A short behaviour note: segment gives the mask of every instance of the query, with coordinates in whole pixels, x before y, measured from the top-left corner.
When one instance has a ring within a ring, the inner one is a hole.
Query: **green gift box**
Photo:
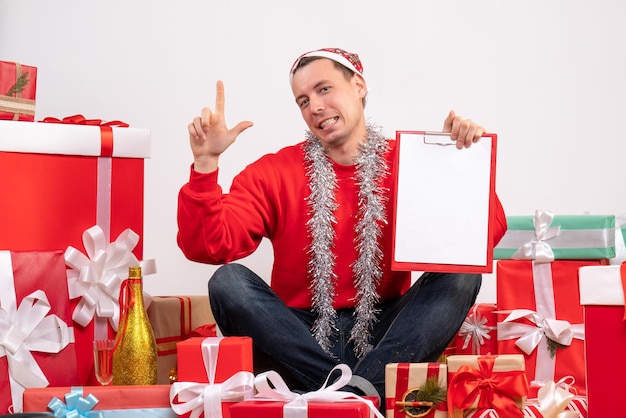
[[[494,259],[530,259],[539,262],[549,262],[555,260],[576,260],[607,259],[615,257],[615,215],[554,215],[547,211],[537,211],[535,216],[507,216],[508,229],[503,238],[494,249]]]

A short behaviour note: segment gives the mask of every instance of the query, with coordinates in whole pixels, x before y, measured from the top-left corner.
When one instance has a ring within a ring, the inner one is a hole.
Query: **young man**
[[[412,287],[410,273],[390,270],[391,260],[395,141],[385,138],[378,127],[365,121],[364,111],[367,88],[359,56],[339,49],[322,49],[299,56],[289,73],[294,98],[309,129],[305,141],[265,156],[248,166],[234,179],[229,194],[223,193],[217,182],[219,157],[252,122],[241,122],[229,130],[224,120],[224,86],[218,81],[215,111],[204,108],[188,127],[194,159],[189,181],[179,192],[178,243],[187,258],[201,263],[223,264],[209,281],[209,296],[216,322],[224,335],[245,335],[253,338],[255,372],[273,369],[280,373],[292,390],[318,390],[335,364],[346,363],[354,370],[348,390],[367,395],[384,395],[384,370],[386,363],[436,361],[458,330],[477,296],[481,282],[481,275],[424,273]],[[250,270],[232,262],[254,252],[263,238],[271,240],[275,258],[269,285]],[[449,132],[458,149],[469,147],[485,133],[482,127],[451,112],[444,121],[444,132]],[[507,229],[504,213],[498,201],[494,238],[497,243]]]

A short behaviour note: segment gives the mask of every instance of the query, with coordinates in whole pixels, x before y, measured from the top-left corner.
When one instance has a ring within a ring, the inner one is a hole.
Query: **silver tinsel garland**
[[[376,287],[382,276],[381,262],[382,254],[379,243],[382,224],[386,223],[385,211],[386,203],[385,193],[381,185],[383,178],[388,175],[388,167],[385,158],[389,148],[387,141],[377,126],[367,124],[367,136],[360,145],[359,152],[355,158],[356,182],[359,187],[358,196],[359,209],[355,226],[356,242],[358,256],[352,266],[356,294],[355,323],[351,333],[351,339],[355,345],[355,354],[360,357],[367,353],[372,347],[369,342],[370,330],[376,319],[377,310],[375,306],[379,299]],[[337,222],[334,213],[338,206],[335,199],[335,193],[337,182],[332,162],[326,157],[322,143],[308,131],[304,147],[311,194],[308,201],[311,217],[307,224],[311,237],[310,256],[308,268],[311,279],[312,305],[318,316],[313,328],[313,334],[322,348],[329,354],[331,350],[330,336],[337,331],[335,325],[336,313],[332,305],[335,295],[334,284],[336,277],[334,272],[335,256],[332,251],[335,235],[333,224]]]

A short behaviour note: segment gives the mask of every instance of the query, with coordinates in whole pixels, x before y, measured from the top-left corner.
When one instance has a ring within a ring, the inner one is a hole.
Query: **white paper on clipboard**
[[[492,271],[492,245],[489,226],[494,183],[493,179],[495,143],[495,135],[484,137],[468,149],[459,150],[449,136],[438,133],[400,131],[396,134],[399,147],[394,238],[393,268],[400,270],[490,272]]]

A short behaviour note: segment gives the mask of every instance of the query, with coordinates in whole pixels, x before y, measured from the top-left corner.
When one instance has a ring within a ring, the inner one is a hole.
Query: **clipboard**
[[[392,259],[391,270],[444,272],[493,273],[493,222],[495,215],[495,200],[496,134],[486,134],[468,149],[458,150],[448,134],[439,132],[417,131],[396,131],[397,143],[394,198]]]

